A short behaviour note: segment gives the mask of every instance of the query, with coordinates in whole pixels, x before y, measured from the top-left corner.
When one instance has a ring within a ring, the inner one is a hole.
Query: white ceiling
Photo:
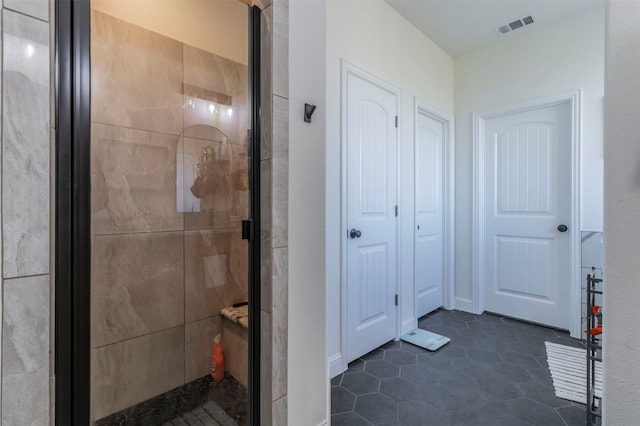
[[[384,0],[392,7],[444,50],[454,57],[484,48],[507,38],[516,37],[520,34],[543,29],[545,25],[576,15],[603,4],[605,0]],[[499,36],[495,28],[530,15],[534,16],[534,23],[509,33]]]

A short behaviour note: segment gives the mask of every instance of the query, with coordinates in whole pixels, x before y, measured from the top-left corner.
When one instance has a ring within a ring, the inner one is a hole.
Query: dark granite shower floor
[[[391,342],[350,363],[347,371],[331,380],[331,424],[335,426],[398,425],[402,426],[455,425],[482,426],[487,425],[584,425],[586,420],[586,406],[556,397],[546,359],[545,341],[581,347],[581,342],[570,337],[568,333],[493,315],[475,315],[459,311],[439,310],[419,320],[419,327],[451,338],[451,342],[436,352],[431,352],[404,342]]]
[[[128,426],[189,425],[226,426],[235,425],[244,426],[248,425],[248,394],[246,389],[231,376],[227,374],[222,382],[214,382],[209,375],[189,383],[146,401],[96,421],[95,426]]]

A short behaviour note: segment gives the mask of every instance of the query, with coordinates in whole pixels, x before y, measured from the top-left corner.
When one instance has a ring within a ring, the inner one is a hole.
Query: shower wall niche
[[[210,354],[214,336],[222,331],[221,308],[248,300],[248,244],[241,239],[241,219],[248,217],[248,67],[94,10],[92,14],[92,116],[91,161],[92,195],[92,326],[92,418],[99,419],[209,374]]]

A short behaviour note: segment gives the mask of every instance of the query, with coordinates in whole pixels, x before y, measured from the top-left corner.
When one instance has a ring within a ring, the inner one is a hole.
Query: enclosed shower
[[[92,0],[91,38],[91,416],[95,424],[181,424],[194,418],[223,424],[248,422],[248,272],[250,266],[247,241],[242,238],[242,221],[249,217],[251,117],[249,89],[248,8],[238,1],[163,0],[152,2],[141,0]],[[214,382],[211,372],[215,336],[220,336],[224,357],[224,379]]]

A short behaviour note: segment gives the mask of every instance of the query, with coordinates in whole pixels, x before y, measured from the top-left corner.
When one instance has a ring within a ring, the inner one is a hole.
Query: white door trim
[[[581,135],[581,89],[569,93],[537,99],[494,109],[473,113],[473,217],[473,242],[472,246],[473,280],[473,289],[472,312],[478,314],[483,313],[485,308],[484,291],[484,267],[485,263],[484,252],[484,209],[485,189],[481,178],[484,174],[485,121],[505,115],[568,102],[571,109],[571,192],[571,214],[573,226],[576,232],[571,232],[571,254],[570,258],[571,270],[570,312],[571,318],[570,333],[572,337],[580,338],[581,334],[581,264],[580,260],[581,246],[580,201],[580,157]]]
[[[415,182],[417,170],[417,153],[416,149],[417,137],[418,114],[423,114],[443,124],[444,128],[443,149],[443,166],[442,170],[443,178],[443,260],[444,266],[443,279],[444,309],[454,309],[455,305],[455,247],[454,243],[455,203],[455,172],[454,119],[452,115],[424,100],[418,97],[414,97],[414,142],[413,146],[414,152],[414,200],[418,199]],[[415,265],[416,243],[415,232],[417,225],[417,213],[414,207],[414,275],[413,279],[414,285],[414,296],[416,289]],[[418,300],[414,300],[414,313],[417,312],[415,304]]]
[[[347,280],[347,234],[348,230],[347,213],[347,103],[347,78],[349,74],[354,75],[396,96],[396,110],[399,118],[401,105],[401,90],[394,86],[341,58],[341,164],[340,168],[341,194],[340,208],[341,212],[340,241],[341,275],[341,292],[340,349],[343,371],[348,368],[347,355],[347,290],[346,286]],[[401,246],[400,242],[401,214],[396,221],[396,292],[399,296],[399,303],[396,310],[396,339],[400,338],[402,295],[400,291],[401,287]],[[401,206],[400,167],[400,161],[401,157],[400,146],[401,137],[400,132],[400,117],[397,128],[396,183],[397,205]]]

